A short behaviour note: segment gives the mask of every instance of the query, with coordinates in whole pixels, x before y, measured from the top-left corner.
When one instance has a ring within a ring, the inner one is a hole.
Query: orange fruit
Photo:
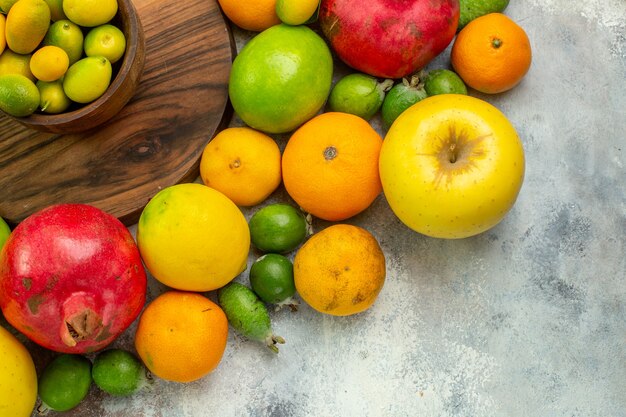
[[[508,17],[500,13],[491,13],[474,19],[461,30],[456,38],[451,51],[451,62],[454,69],[467,85],[483,93],[494,94],[509,90],[518,84],[529,70],[532,58],[532,53],[529,38],[523,29]]]
[[[252,206],[261,203],[281,184],[281,155],[279,147],[272,138],[262,133],[247,127],[232,127],[221,131],[208,143],[203,152],[200,164],[200,173],[202,180],[206,186],[216,189],[228,197],[238,206]]]
[[[315,117],[296,130],[289,140],[284,150],[282,160],[283,182],[288,193],[304,210],[319,218],[330,221],[344,220],[365,210],[382,191],[378,168],[379,155],[382,144],[382,138],[366,120],[352,114],[337,112],[328,112]]]
[[[159,378],[182,383],[200,379],[216,368],[221,360],[226,346],[228,333],[228,322],[225,314],[219,306],[201,294],[190,292],[170,291],[160,295],[149,304],[141,315],[135,336],[135,346],[138,354],[148,369]]]
[[[314,309],[323,313],[339,316],[352,315],[368,309],[375,301],[384,284],[386,274],[385,257],[376,239],[366,229],[346,224],[335,224],[313,235],[297,252],[294,261],[294,280],[297,291],[301,298]]]
[[[225,15],[236,25],[243,29],[260,32],[281,22],[276,13],[276,0],[252,0],[245,2],[238,0],[219,0],[219,3]]]

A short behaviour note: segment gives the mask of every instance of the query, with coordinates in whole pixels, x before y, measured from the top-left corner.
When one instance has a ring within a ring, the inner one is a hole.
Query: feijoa
[[[277,343],[286,343],[282,337],[274,335],[272,328],[269,314],[265,305],[253,291],[248,287],[238,282],[232,282],[218,290],[218,301],[227,317],[229,323],[235,330],[247,338],[265,343],[273,352],[278,353]]]
[[[370,120],[380,108],[383,102],[386,93],[393,85],[393,80],[387,79],[380,82],[375,77],[360,73],[353,73],[345,76],[338,81],[332,89],[329,98],[328,104],[331,111],[343,112],[356,115],[366,120]]]
[[[91,362],[85,357],[81,355],[71,354],[63,354],[53,359],[46,367],[43,371],[39,379],[38,392],[42,402],[40,409],[50,409],[56,411],[67,411],[77,406],[87,395],[92,381],[91,372]]]
[[[132,353],[125,350],[115,348],[106,350],[100,353],[95,357],[92,369],[92,375],[94,383],[102,390],[112,395],[121,396],[127,396],[135,393],[148,383],[147,373],[141,361]]]
[[[404,110],[428,96],[421,82],[419,76],[415,75],[410,80],[403,78],[401,83],[397,84],[390,89],[385,98],[381,108],[381,115],[385,129],[389,129],[395,120]]]

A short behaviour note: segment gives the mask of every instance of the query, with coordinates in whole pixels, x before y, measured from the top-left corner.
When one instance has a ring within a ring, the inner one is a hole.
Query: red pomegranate
[[[134,321],[144,306],[146,294],[146,275],[135,241],[126,227],[113,216],[93,206],[81,204],[61,204],[46,208],[28,217],[15,228],[0,253],[0,306],[7,321],[33,341],[46,348],[64,353],[83,353],[97,351],[108,345]]]
[[[357,70],[377,77],[397,79],[411,74],[424,67],[447,47],[455,36],[459,17],[459,0],[322,0],[319,15],[321,29],[336,53],[346,64]]]

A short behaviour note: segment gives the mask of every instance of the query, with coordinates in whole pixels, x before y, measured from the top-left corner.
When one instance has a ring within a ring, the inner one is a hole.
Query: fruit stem
[[[394,84],[394,80],[390,79],[385,79],[385,80],[378,84],[380,91],[385,92],[389,91],[393,86]]]
[[[332,160],[333,159],[337,156],[337,151],[335,147],[333,146],[328,146],[324,151],[324,158],[328,161]]]
[[[498,38],[494,38],[493,40],[492,38],[492,46],[497,49],[502,45],[502,40]]]
[[[266,343],[267,347],[275,353],[278,354],[279,350],[276,344],[283,344],[285,343],[285,339],[280,336],[274,335],[275,334],[270,334],[266,339]]]

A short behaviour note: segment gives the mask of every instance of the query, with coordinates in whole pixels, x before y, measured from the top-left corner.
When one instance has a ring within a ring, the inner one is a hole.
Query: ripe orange
[[[532,58],[532,53],[529,38],[523,29],[508,17],[500,13],[490,13],[473,20],[458,33],[451,51],[451,63],[455,70],[467,85],[481,92],[492,94],[506,91],[517,85],[529,70]]]
[[[279,147],[272,138],[262,133],[247,127],[234,127],[223,130],[208,143],[203,152],[200,164],[200,174],[204,184],[221,192],[233,201],[237,206],[252,206],[261,203],[281,184],[281,155]]]
[[[276,0],[252,0],[245,2],[238,0],[219,0],[219,3],[225,15],[236,25],[243,29],[260,32],[281,22],[276,13]]]
[[[378,160],[383,140],[367,121],[355,115],[337,112],[328,112],[315,117],[296,130],[289,140],[283,153],[282,165],[284,185],[290,196],[306,211],[319,218],[330,221],[344,220],[365,210],[382,191],[378,168]]]
[[[294,261],[294,281],[298,293],[305,302],[318,311],[332,315],[343,316],[359,313],[369,308],[375,301],[384,284],[386,273],[384,254],[375,238],[366,230],[356,226],[345,224],[335,224],[313,235],[297,252]]]
[[[178,382],[190,382],[201,378],[216,368],[220,362],[226,346],[228,333],[228,322],[225,314],[219,306],[201,294],[189,292],[170,291],[160,295],[147,306],[140,319],[135,337],[135,347],[142,361],[153,374],[163,379]]]

